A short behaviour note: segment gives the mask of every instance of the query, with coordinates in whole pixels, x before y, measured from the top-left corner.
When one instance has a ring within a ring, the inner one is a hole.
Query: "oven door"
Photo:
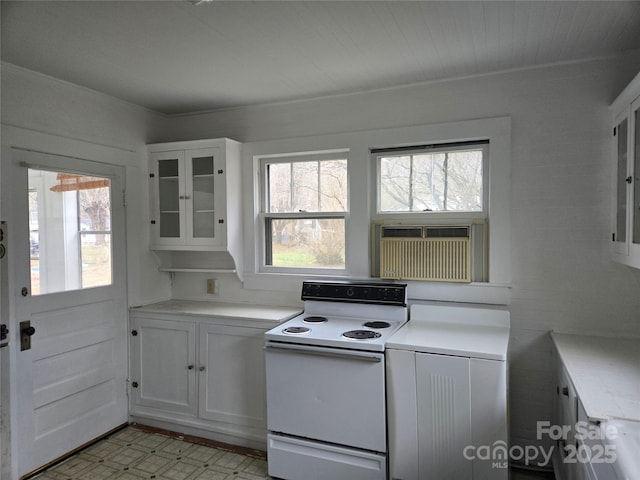
[[[268,431],[380,452],[386,452],[385,370],[383,353],[379,353],[268,342],[266,348],[267,418]]]

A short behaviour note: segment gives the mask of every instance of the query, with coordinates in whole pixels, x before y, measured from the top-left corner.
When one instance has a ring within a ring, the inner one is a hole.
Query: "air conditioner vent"
[[[426,237],[431,238],[469,238],[470,233],[470,229],[468,226],[456,227],[451,227],[447,226],[443,227],[438,226],[436,227],[425,227]]]
[[[471,228],[469,224],[463,226],[382,226],[380,233],[380,277],[390,279],[444,281],[457,282],[471,282]]]
[[[381,232],[382,238],[421,238],[423,235],[423,228],[419,226],[418,227],[408,226],[383,226]]]

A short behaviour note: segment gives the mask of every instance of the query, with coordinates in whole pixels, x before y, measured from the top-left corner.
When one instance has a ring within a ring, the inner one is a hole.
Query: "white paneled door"
[[[102,163],[19,150],[13,150],[21,163],[19,178],[22,193],[14,198],[16,213],[16,238],[25,240],[15,244],[16,285],[15,292],[16,318],[20,325],[21,336],[29,345],[16,345],[16,379],[13,383],[18,399],[16,428],[18,473],[22,477],[126,422],[127,331],[125,231],[122,168]]]

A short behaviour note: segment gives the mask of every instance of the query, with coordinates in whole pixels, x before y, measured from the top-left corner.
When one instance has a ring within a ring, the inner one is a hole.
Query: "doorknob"
[[[20,335],[21,351],[27,350],[31,349],[31,336],[33,336],[36,330],[33,326],[32,327],[29,320],[20,322]]]

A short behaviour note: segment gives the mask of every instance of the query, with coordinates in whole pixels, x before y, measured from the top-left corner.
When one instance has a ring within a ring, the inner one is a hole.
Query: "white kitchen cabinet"
[[[614,182],[613,187],[612,258],[616,261],[633,267],[640,268],[640,73],[611,105],[614,125],[613,132],[614,137],[613,166],[614,173],[613,178]]]
[[[131,347],[133,376],[132,383],[133,404],[191,415],[195,415],[197,407],[195,365],[195,351],[196,324],[192,322],[181,322],[157,319],[132,317],[131,332],[132,338]]]
[[[578,399],[574,388],[563,365],[559,363],[556,370],[556,378],[553,409],[553,426],[564,426],[568,427],[565,434],[560,435],[556,435],[553,453],[552,462],[557,477],[561,480],[576,480],[580,479],[583,473],[583,469],[578,467],[571,459],[575,447],[577,453],[577,445],[575,437],[575,426],[578,420]]]
[[[504,446],[506,452],[506,368],[504,362],[498,361],[388,349],[387,354],[387,380],[389,417],[390,479],[395,480],[425,480],[433,478],[478,479],[488,479],[508,478],[507,458],[492,458],[488,460],[474,459],[477,447],[486,446],[494,452],[497,446]]]
[[[204,419],[254,428],[264,428],[266,415],[266,395],[264,359],[264,329],[202,323],[199,327],[199,365],[207,367],[200,373],[199,384],[199,416]]]
[[[130,411],[132,421],[243,446],[266,449],[266,394],[263,344],[264,334],[281,320],[299,313],[299,309],[280,307],[265,307],[203,302],[170,302],[161,303],[159,307],[132,309],[130,313],[131,336]],[[191,310],[199,314],[185,314],[176,309]]]
[[[178,271],[226,270],[240,272],[242,267],[240,151],[240,143],[227,139],[204,140],[155,144],[148,145],[151,206],[151,248],[156,251],[162,260],[162,269]],[[194,256],[183,252],[205,252]]]
[[[640,373],[636,367],[640,362],[640,353],[637,340],[573,335],[553,332],[552,337],[555,347],[556,361],[552,425],[554,433],[547,433],[555,443],[552,459],[556,480],[612,480],[630,478],[639,471],[640,461],[637,456],[637,447],[640,443],[640,437],[635,429],[624,432],[625,424],[636,425],[640,420],[640,412],[637,407],[640,402]]]
[[[390,477],[393,480],[424,480],[439,479],[474,480],[504,480],[508,479],[507,388],[507,371],[506,362],[510,324],[509,311],[461,306],[421,305],[413,304],[410,313],[410,320],[386,342],[387,398]]]

